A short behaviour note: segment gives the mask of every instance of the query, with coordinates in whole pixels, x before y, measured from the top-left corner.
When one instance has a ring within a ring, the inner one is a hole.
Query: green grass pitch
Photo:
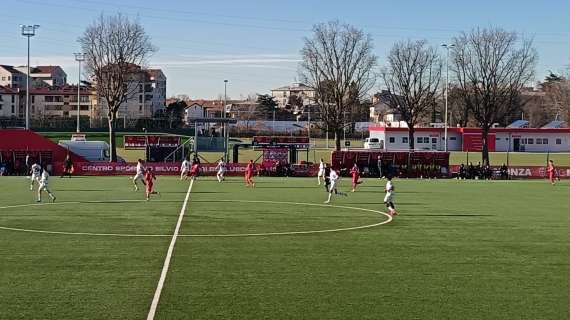
[[[546,181],[516,181],[396,180],[396,206],[402,214],[389,223],[366,229],[326,233],[239,237],[187,237],[191,235],[216,235],[325,230],[369,225],[385,221],[388,217],[372,211],[355,210],[349,207],[383,211],[383,181],[368,178],[355,193],[333,199],[333,206],[322,205],[327,198],[323,188],[316,185],[316,178],[256,178],[256,188],[245,188],[241,178],[231,178],[221,184],[208,177],[198,179],[193,186],[157,311],[155,319],[566,319],[570,313],[570,180],[551,187]],[[22,177],[0,177],[0,227],[5,228],[63,232],[63,234],[39,233],[0,229],[0,319],[146,319],[171,239],[189,184],[174,177],[158,177],[156,187],[162,194],[145,203],[142,191],[134,192],[129,177],[75,177],[71,179],[51,178],[50,186],[58,198],[56,204],[35,205],[35,192],[30,192],[28,180]],[[139,235],[160,235],[149,237],[77,234],[72,233]],[[345,178],[339,186],[348,192],[350,180]]]

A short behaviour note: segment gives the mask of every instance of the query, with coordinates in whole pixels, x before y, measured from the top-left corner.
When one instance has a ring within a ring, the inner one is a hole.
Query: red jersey
[[[252,163],[248,163],[246,169],[246,174],[252,174],[254,170],[254,164]]]
[[[350,172],[352,174],[352,178],[354,179],[359,177],[359,171],[358,167],[353,167]]]
[[[193,165],[191,169],[191,173],[193,174],[197,174],[199,171],[199,166],[197,163]]]
[[[152,185],[153,183],[154,178],[155,180],[155,175],[150,171],[149,171],[145,173],[144,180],[147,185]]]
[[[554,166],[549,164],[547,170],[548,173],[551,174],[555,172],[555,168]]]

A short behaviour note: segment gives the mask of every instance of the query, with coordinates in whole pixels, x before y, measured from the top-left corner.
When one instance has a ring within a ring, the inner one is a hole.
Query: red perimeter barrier
[[[545,179],[547,176],[547,168],[542,166],[509,166],[508,171],[509,177],[514,178],[539,179]],[[558,167],[556,169],[558,177],[562,179],[570,179],[570,167]],[[460,165],[450,165],[450,172],[459,172]],[[498,170],[501,168],[498,166],[494,166],[492,170]]]
[[[105,176],[110,175],[134,175],[136,171],[136,163],[100,162],[75,162],[73,165],[73,175],[80,175]],[[151,168],[156,175],[180,175],[180,163],[157,163],[149,162],[144,164],[144,167]],[[319,166],[313,165],[309,166],[305,165],[295,165],[291,166],[295,176],[309,176],[316,175]],[[230,163],[226,165],[226,176],[240,176],[244,174],[247,164],[245,163]],[[217,173],[216,164],[211,163],[201,164],[201,175],[212,176]],[[54,163],[54,174],[58,175],[62,173],[63,163]],[[260,168],[259,164],[256,164],[256,169]]]

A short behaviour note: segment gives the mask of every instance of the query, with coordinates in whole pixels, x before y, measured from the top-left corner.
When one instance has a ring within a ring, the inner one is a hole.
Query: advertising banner
[[[545,179],[547,176],[547,168],[542,166],[512,166],[507,169],[510,179]],[[557,176],[562,179],[570,179],[570,167],[559,167],[555,170],[557,171]],[[450,165],[450,171],[454,173],[459,171],[459,165]],[[500,169],[500,167],[492,167],[495,171]]]

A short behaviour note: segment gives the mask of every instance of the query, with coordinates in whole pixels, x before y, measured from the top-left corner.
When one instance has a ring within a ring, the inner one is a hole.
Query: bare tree
[[[563,120],[570,124],[570,80],[568,80],[568,76],[564,76],[553,74],[547,76],[542,85],[545,94],[546,102],[550,107],[548,111],[554,115],[559,120]]]
[[[437,98],[440,93],[439,88],[441,78],[442,64],[435,48],[428,46],[426,40],[412,41],[396,42],[391,50],[388,59],[388,65],[382,72],[382,76],[389,93],[388,105],[400,113],[403,121],[407,122],[409,133],[409,148],[414,149],[415,143],[414,139],[415,127],[426,114],[435,107]]]
[[[373,53],[373,46],[371,36],[352,26],[338,21],[327,22],[313,26],[312,38],[304,38],[304,46],[301,51],[302,59],[300,66],[300,76],[303,81],[315,90],[315,102],[319,106],[321,115],[321,128],[335,134],[335,142],[336,150],[340,150],[341,144],[341,136],[344,128],[350,125],[345,118],[350,112],[351,103],[363,97],[373,88],[376,77],[374,70],[377,64],[377,58]]]
[[[78,40],[86,57],[86,69],[94,80],[98,96],[105,102],[108,108],[107,112],[109,129],[110,161],[116,161],[115,127],[120,106],[140,91],[144,77],[141,77],[141,68],[145,66],[151,54],[156,51],[140,22],[132,21],[127,17],[121,14],[110,16],[102,15],[89,26]]]
[[[478,123],[482,130],[482,159],[485,164],[489,164],[488,134],[490,129],[494,124],[513,112],[515,108],[520,108],[520,90],[533,78],[537,58],[537,54],[530,39],[519,39],[516,32],[509,32],[499,28],[491,28],[487,29],[475,29],[468,33],[464,32],[454,39],[455,48],[451,53],[452,62],[451,69],[455,72],[457,86],[464,103]]]

